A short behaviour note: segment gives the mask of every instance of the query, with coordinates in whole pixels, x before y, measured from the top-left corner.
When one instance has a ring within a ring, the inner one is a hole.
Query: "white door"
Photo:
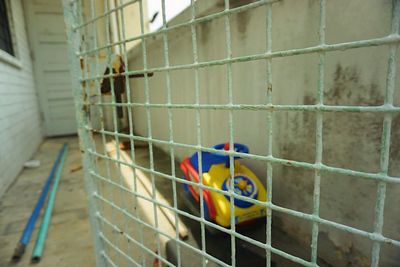
[[[39,95],[41,109],[44,117],[45,135],[50,136],[71,134],[76,132],[75,113],[71,87],[71,80],[67,55],[67,46],[63,14],[62,5],[60,0],[25,0],[24,2],[26,21],[34,67],[36,88],[37,88]]]

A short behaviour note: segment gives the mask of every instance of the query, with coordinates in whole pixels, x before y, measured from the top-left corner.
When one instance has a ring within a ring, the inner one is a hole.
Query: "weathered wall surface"
[[[331,105],[356,105],[367,106],[383,104],[386,82],[388,47],[382,46],[327,53],[326,58],[324,103]],[[368,172],[379,172],[380,144],[383,119],[382,115],[371,113],[324,113],[323,138],[323,162],[327,165]],[[321,189],[321,217],[330,220],[373,232],[374,211],[376,199],[377,183],[369,180],[322,172]],[[327,43],[337,43],[385,36],[390,33],[390,24],[392,1],[347,1],[327,1]],[[273,51],[318,45],[319,1],[311,0],[292,1],[286,0],[273,5]],[[273,104],[315,104],[317,85],[318,55],[311,54],[272,59]],[[311,163],[315,161],[315,112],[275,112],[273,116],[273,156]],[[333,266],[369,266],[372,243],[366,239],[321,225],[319,241],[319,256]],[[314,173],[310,171],[275,165],[273,176],[273,202],[278,205],[303,212],[312,213]],[[266,49],[265,25],[266,17],[265,6],[230,16],[233,56],[263,53]],[[233,96],[235,104],[266,104],[266,65],[264,60],[233,64]],[[253,154],[267,155],[267,140],[266,111],[234,111],[234,141],[247,144]],[[224,26],[223,18],[197,25],[199,62],[226,58]],[[200,81],[200,104],[228,104],[226,69],[225,65],[199,69]],[[229,136],[227,111],[201,110],[202,146],[208,146],[227,141]],[[168,33],[170,65],[188,64],[193,62],[190,26]],[[194,70],[179,70],[170,72],[171,81],[172,103],[195,103]],[[184,109],[172,109],[174,141],[189,144],[196,144],[195,111]],[[387,190],[384,224],[384,235],[399,240],[400,208],[400,186],[390,185]],[[274,212],[274,225],[280,227],[307,246],[311,239],[311,223],[282,214]],[[395,114],[392,130],[390,161],[390,176],[400,176],[400,116]],[[167,109],[151,109],[153,139],[169,140]],[[165,73],[159,72],[149,79],[150,103],[167,103]],[[163,46],[162,37],[147,39],[148,68],[164,66]],[[396,266],[400,260],[398,250],[387,245],[382,245],[380,266]],[[134,126],[136,134],[148,136],[145,108],[133,108]],[[146,103],[143,79],[134,79],[130,84],[134,102]],[[140,46],[130,52],[129,70],[139,70],[143,68],[142,52]],[[266,164],[258,161],[246,161],[261,177],[266,178]],[[193,151],[175,149],[177,158],[182,159]],[[396,105],[400,104],[399,76],[397,78],[395,100]],[[211,12],[224,8],[219,4],[215,4]],[[189,16],[187,12],[177,19],[183,20]]]
[[[32,65],[29,47],[25,25],[23,8],[20,0],[10,1],[12,14],[11,21],[13,29],[13,40],[15,44],[16,58],[10,62],[0,59],[0,167],[0,197],[12,182],[20,171],[24,162],[29,159],[36,150],[42,139],[42,128],[32,69]]]

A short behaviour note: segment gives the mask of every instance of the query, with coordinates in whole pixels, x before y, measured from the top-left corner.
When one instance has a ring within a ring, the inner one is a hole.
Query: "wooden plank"
[[[166,208],[161,206],[157,206],[157,207],[165,217],[173,228],[178,231],[179,229],[179,237],[184,240],[188,237],[188,230],[184,223],[177,216],[178,222],[178,229],[176,229],[175,216],[172,211]],[[140,182],[141,186],[136,188],[137,191],[151,198],[152,196],[152,185],[145,174],[139,169],[135,169],[135,174],[138,181]],[[126,185],[132,190],[134,190],[134,179],[133,181],[134,174],[132,168],[128,166],[121,164],[121,172],[124,178]],[[106,147],[107,153],[114,158],[117,159],[117,145],[115,141],[112,141],[108,143],[107,142]],[[128,165],[133,163],[129,155],[124,151],[119,149],[120,160],[125,161]],[[156,191],[157,201],[163,205],[170,206],[170,204],[163,196],[160,192]]]

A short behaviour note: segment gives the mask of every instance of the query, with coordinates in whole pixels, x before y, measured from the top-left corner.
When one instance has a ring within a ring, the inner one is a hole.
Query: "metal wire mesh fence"
[[[380,266],[381,247],[387,244],[399,250],[400,240],[384,235],[385,199],[388,186],[400,184],[400,176],[389,174],[392,127],[394,118],[400,111],[395,104],[397,54],[399,45],[400,1],[393,0],[390,33],[385,36],[348,42],[326,43],[327,0],[319,0],[318,44],[292,49],[273,50],[273,6],[282,1],[274,0],[246,1],[238,5],[228,0],[224,0],[222,9],[199,17],[197,8],[200,1],[193,1],[186,11],[189,15],[185,21],[169,24],[166,19],[166,0],[161,0],[163,27],[154,32],[146,32],[145,2],[141,0],[123,1],[94,1],[64,0],[64,12],[67,30],[77,120],[83,158],[95,248],[98,265],[133,265],[142,266],[150,264],[148,258],[156,259],[156,264],[172,266],[181,264],[183,249],[199,256],[203,266],[213,263],[222,266],[238,266],[237,242],[245,241],[264,251],[265,266],[271,266],[274,254],[303,266],[319,266],[319,236],[321,227],[325,227],[365,238],[371,243],[370,266]],[[355,50],[375,46],[388,48],[386,84],[383,103],[379,105],[336,105],[324,103],[325,93],[326,56],[337,51]],[[380,143],[379,171],[372,172],[332,166],[323,161],[324,145],[323,139],[326,114],[340,114],[367,113],[382,116]],[[369,231],[320,216],[321,184],[325,174],[333,174],[377,182],[373,228]],[[273,60],[308,54],[317,55],[317,85],[314,104],[276,104],[273,99]],[[229,157],[229,177],[235,177],[236,156],[251,161],[260,161],[266,164],[266,175],[262,180],[267,189],[266,202],[238,194],[231,185],[226,190],[208,185],[204,182],[202,152],[208,152]],[[315,114],[314,144],[315,156],[313,162],[293,160],[274,155],[274,121],[279,112],[305,112]],[[237,229],[234,200],[229,202],[230,218],[229,227],[224,227],[212,220],[208,220],[204,194],[206,190],[266,208],[265,240],[261,241],[243,234]],[[306,213],[282,206],[273,201],[274,170],[280,166],[285,166],[312,171],[313,175],[312,212]],[[261,8],[265,15],[265,52],[235,56],[233,55],[231,17],[235,14]],[[303,258],[275,247],[273,243],[273,213],[285,214],[311,223],[310,256]],[[234,103],[233,64],[265,61],[265,97],[262,104]],[[266,140],[266,153],[262,155],[235,150],[235,114],[240,111],[260,112],[266,122],[266,136],[257,137]],[[198,24],[223,19],[225,55],[219,59],[203,60],[199,59]],[[224,104],[201,103],[200,78],[202,69],[210,69],[216,66],[225,67],[226,89],[228,102]],[[225,111],[227,115],[228,133],[228,145],[225,150],[206,147],[202,140],[204,121],[201,116],[203,111],[208,111],[218,116],[218,111]],[[170,34],[183,27],[190,31],[191,51],[191,63],[171,64]],[[173,103],[171,71],[187,70],[194,76],[192,90],[194,99],[183,103]],[[177,141],[174,131],[174,110],[193,111],[195,141],[191,143]],[[222,260],[208,251],[206,235],[209,227],[229,235],[229,261]],[[176,150],[197,151],[199,182],[181,178]],[[181,185],[190,186],[198,190],[200,206],[197,215],[180,208],[178,202]],[[184,226],[181,222],[182,217],[200,224],[200,238],[198,246],[185,242],[180,234]],[[150,77],[163,74],[167,98],[161,104],[151,101]],[[165,141],[152,135],[157,125],[153,121],[152,111],[162,109],[166,116],[168,137]],[[161,38],[163,66],[149,66],[148,59],[153,50],[146,44],[153,38]],[[166,171],[155,169],[158,146],[169,152],[170,169]],[[141,67],[133,69],[129,66],[128,48],[134,43],[141,51]],[[147,125],[146,136],[136,134],[133,111],[141,109]],[[171,182],[171,203],[163,201],[157,191],[159,181]],[[133,98],[130,79],[142,77],[143,102]],[[177,257],[176,263],[171,261],[164,255],[165,240],[174,240]],[[163,217],[166,213],[171,213],[174,231],[165,231]],[[136,148],[138,144],[146,143],[149,162],[141,161],[141,152]],[[137,17],[127,25],[127,8],[135,8]],[[129,154],[119,148],[127,141],[131,150]],[[140,190],[145,179],[150,179],[146,192]],[[151,209],[139,211],[140,202]],[[135,27],[137,31],[127,37],[127,32]],[[145,231],[152,232],[151,241]],[[109,98],[100,97],[106,93],[110,94]],[[104,120],[108,116],[109,127]]]

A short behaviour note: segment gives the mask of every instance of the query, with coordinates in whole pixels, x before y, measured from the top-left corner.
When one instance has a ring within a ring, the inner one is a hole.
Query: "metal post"
[[[80,63],[80,59],[77,54],[80,50],[81,35],[80,30],[75,28],[79,23],[79,15],[82,11],[81,8],[76,0],[63,0],[64,17],[66,28],[68,47],[68,57],[71,70],[72,85],[75,102],[75,106],[78,132],[80,143],[80,149],[82,154],[85,185],[88,199],[89,218],[91,223],[91,228],[93,240],[95,247],[95,253],[97,266],[106,266],[103,256],[104,249],[102,240],[101,239],[101,229],[96,214],[98,210],[95,197],[97,190],[94,182],[90,174],[93,169],[93,161],[88,152],[92,143],[90,139],[89,133],[86,127],[88,125],[89,117],[87,107],[84,106],[84,100],[86,97],[81,82],[82,74],[79,69]]]

